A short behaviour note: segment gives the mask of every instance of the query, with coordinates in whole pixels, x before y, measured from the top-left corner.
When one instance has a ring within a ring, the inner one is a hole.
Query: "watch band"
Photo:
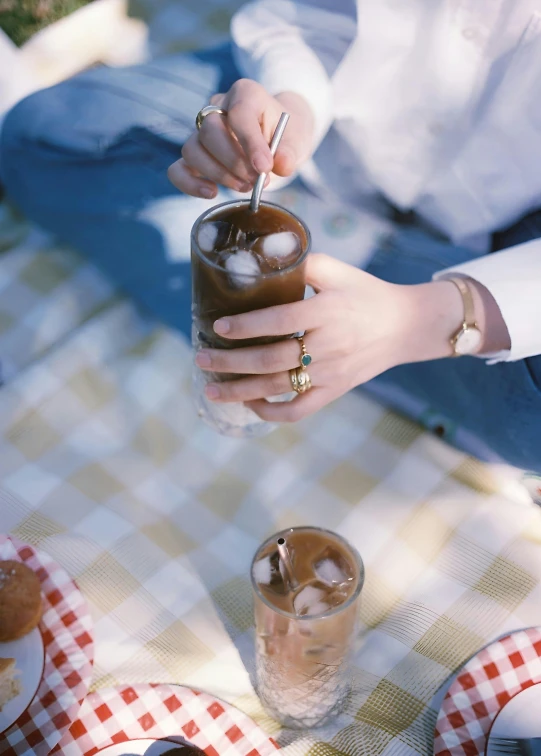
[[[470,288],[464,279],[456,277],[450,277],[446,279],[454,284],[458,289],[462,297],[464,308],[464,323],[466,327],[477,327],[473,297]]]

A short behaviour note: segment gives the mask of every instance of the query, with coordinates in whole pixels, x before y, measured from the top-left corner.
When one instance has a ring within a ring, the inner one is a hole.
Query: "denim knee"
[[[34,127],[38,113],[43,109],[43,99],[42,92],[37,92],[22,100],[9,111],[4,120],[0,132],[0,176],[4,184],[9,184],[9,178],[16,173],[16,166],[20,155],[25,149],[32,151],[32,146],[37,144],[37,133]]]
[[[42,169],[73,158],[78,160],[82,157],[96,157],[100,146],[82,132],[74,127],[74,119],[80,119],[73,107],[73,98],[69,94],[69,82],[64,82],[54,87],[39,91],[22,100],[6,115],[0,134],[0,178],[11,198],[24,209],[31,193],[47,191],[47,172]]]
[[[35,92],[18,103],[6,116],[0,138],[2,149],[3,161],[9,161],[9,153],[28,148],[33,149],[72,151],[77,154],[86,153],[93,154],[99,146],[98,131],[93,136],[92,121],[89,111],[94,102],[85,98],[82,92],[77,92],[77,87],[70,79],[53,87]],[[81,128],[82,122],[88,118],[88,129]]]

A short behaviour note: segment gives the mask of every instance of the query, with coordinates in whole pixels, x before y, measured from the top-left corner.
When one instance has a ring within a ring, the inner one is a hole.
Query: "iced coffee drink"
[[[283,339],[283,336],[236,340],[229,340],[216,334],[213,328],[214,322],[219,318],[301,300],[305,293],[305,263],[310,245],[310,236],[307,228],[296,216],[281,207],[262,202],[257,212],[250,211],[249,200],[219,204],[199,218],[192,229],[192,282],[193,344],[195,350],[205,347],[227,349],[269,343]],[[264,432],[267,425],[242,404],[216,404],[205,399],[204,388],[207,382],[234,379],[235,376],[206,373],[194,368],[194,390],[199,414],[221,433],[240,436],[249,436]]]
[[[264,706],[273,717],[288,727],[309,728],[323,725],[341,711],[351,684],[349,662],[353,653],[358,631],[359,599],[364,579],[364,570],[361,559],[356,550],[337,534],[316,528],[292,528],[275,535],[262,545],[253,560],[252,571],[256,632],[256,656],[258,693]],[[285,568],[277,546],[280,538],[287,543],[293,580]]]

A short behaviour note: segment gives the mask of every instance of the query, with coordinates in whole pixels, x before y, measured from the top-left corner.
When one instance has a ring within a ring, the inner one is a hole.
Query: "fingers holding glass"
[[[283,305],[279,305],[262,309],[239,315],[221,318],[214,323],[214,331],[219,334],[229,339],[238,339],[285,336],[295,333],[308,331],[318,328],[331,319],[333,313],[328,313],[323,299],[311,298]]]
[[[208,399],[219,402],[243,402],[264,397],[279,396],[291,391],[288,371],[260,376],[251,376],[228,381],[207,384],[205,392]]]
[[[314,365],[309,372],[297,367],[290,370],[267,374],[245,376],[232,380],[211,382],[206,387],[205,392],[208,399],[218,402],[244,402],[290,394],[294,390],[300,394],[309,393],[313,388],[332,385],[332,364],[324,364]],[[295,382],[291,377],[295,372]]]
[[[295,339],[289,339],[278,343],[256,347],[249,347],[229,350],[213,349],[202,349],[196,356],[195,360],[197,365],[204,370],[218,373],[237,374],[268,374],[282,372],[300,366],[301,353],[299,347],[299,342]],[[305,343],[311,355],[322,354],[323,344],[319,350],[320,336],[316,333],[305,336]]]

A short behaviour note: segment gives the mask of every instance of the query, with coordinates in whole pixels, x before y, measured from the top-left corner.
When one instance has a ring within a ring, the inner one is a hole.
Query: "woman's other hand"
[[[295,93],[285,92],[273,97],[257,82],[247,79],[239,79],[226,94],[215,94],[209,102],[227,111],[227,116],[212,113],[205,117],[200,129],[194,131],[182,148],[182,158],[171,165],[168,170],[168,177],[175,186],[186,194],[210,199],[216,196],[218,183],[237,191],[246,192],[251,189],[259,173],[274,173],[280,176],[290,176],[310,154],[314,128],[312,112],[303,98]],[[269,144],[281,114],[285,110],[291,116],[275,157],[271,155]]]

